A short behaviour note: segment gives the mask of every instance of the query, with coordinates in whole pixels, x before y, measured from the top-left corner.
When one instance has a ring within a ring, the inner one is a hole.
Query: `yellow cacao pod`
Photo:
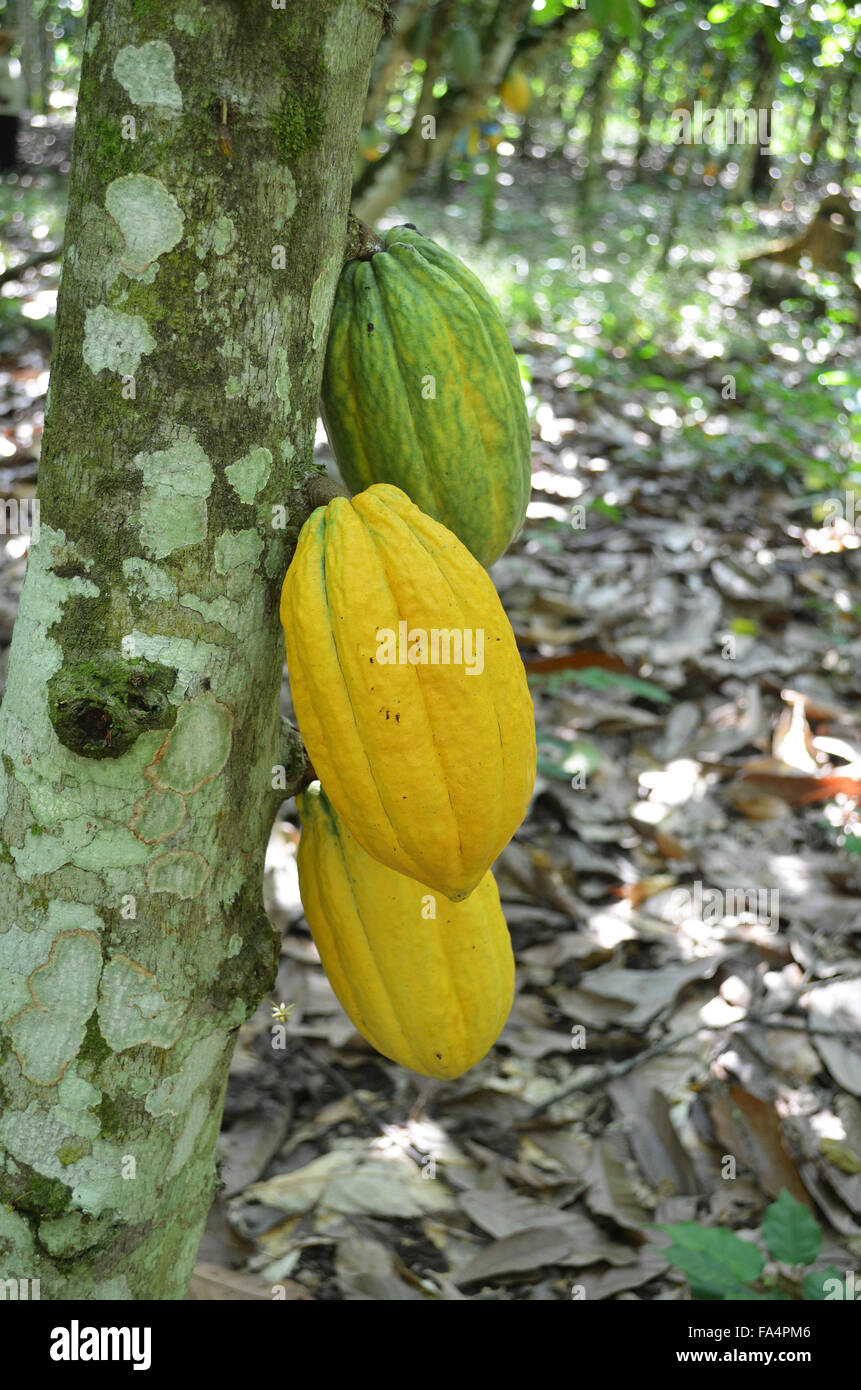
[[[536,754],[533,708],[514,636],[491,579],[462,543],[446,528],[423,513],[397,488],[380,483],[348,500],[338,497],[314,511],[303,528],[282,588],[281,615],[295,713],[310,759],[331,803],[364,849],[386,865],[459,901],[474,889],[524,817],[534,781]]]
[[[500,89],[500,97],[503,103],[512,113],[520,115],[527,113],[531,103],[531,90],[529,82],[525,75],[520,72],[512,72],[505,78]]]
[[[382,1054],[420,1074],[447,1080],[463,1073],[484,1056],[500,1034],[512,1005],[515,962],[493,875],[488,872],[466,902],[453,903],[368,856],[332,808],[317,783],[297,798],[303,825],[298,854],[299,882],[306,919],[333,990],[356,1029]]]

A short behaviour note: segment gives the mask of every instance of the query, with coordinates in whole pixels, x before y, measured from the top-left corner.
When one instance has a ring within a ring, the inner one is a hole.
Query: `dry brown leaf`
[[[728,785],[724,790],[725,799],[738,811],[748,819],[756,821],[774,820],[788,815],[789,809],[784,799],[745,781],[736,781]]]
[[[747,783],[773,795],[792,805],[808,805],[830,799],[840,793],[854,798],[861,796],[861,778],[838,773],[825,773],[814,775],[788,770],[760,770],[748,768],[742,773],[743,783]]]
[[[189,1286],[187,1299],[198,1301],[274,1301],[273,1286],[264,1284],[259,1278],[236,1271],[230,1271],[206,1262],[199,1262],[195,1267]],[[313,1295],[303,1286],[288,1280],[279,1280],[276,1295],[289,1301],[304,1301],[313,1300]]]
[[[634,1182],[628,1172],[626,1163],[607,1138],[597,1141],[594,1147],[592,1161],[587,1177],[586,1203],[592,1213],[610,1218],[633,1237],[637,1244],[644,1240],[643,1226],[652,1218],[652,1213],[642,1203]]]
[[[282,1104],[265,1101],[254,1114],[242,1115],[219,1136],[218,1151],[222,1160],[221,1175],[226,1197],[241,1191],[248,1185],[259,1178],[280,1147],[286,1135],[291,1116],[290,1110]]]
[[[658,1275],[668,1272],[670,1267],[659,1249],[646,1245],[639,1251],[634,1264],[615,1268],[599,1266],[584,1271],[576,1276],[576,1284],[583,1286],[586,1300],[593,1301],[607,1299],[623,1291],[638,1288],[652,1280]]]
[[[350,1236],[337,1243],[334,1269],[345,1301],[424,1301],[426,1296],[412,1284],[399,1277],[395,1254],[379,1241],[361,1236]]]
[[[861,1095],[861,977],[850,980],[837,981],[810,992],[808,1007],[810,1022],[819,1030],[810,1039],[836,1082],[845,1090],[856,1096]],[[839,1037],[829,1038],[822,1029],[842,1029],[857,1035],[858,1043]]]
[[[810,1206],[810,1199],[784,1141],[781,1122],[771,1101],[759,1099],[740,1086],[723,1086],[713,1081],[708,1101],[711,1120],[724,1153],[735,1157],[740,1167],[750,1168],[766,1193],[775,1200],[785,1187],[796,1200]]]
[[[633,1263],[637,1254],[628,1246],[613,1240],[586,1218],[565,1212],[563,1220],[556,1227],[549,1225],[528,1229],[495,1241],[479,1252],[457,1277],[456,1282],[461,1285],[492,1279],[500,1275],[529,1271],[552,1265],[575,1267],[586,1266],[602,1260],[614,1265]]]
[[[693,1165],[670,1119],[670,1108],[664,1096],[634,1072],[609,1082],[608,1090],[624,1128],[640,1168],[648,1182],[663,1195],[697,1194],[699,1187]]]
[[[476,1190],[459,1194],[460,1205],[475,1225],[488,1234],[498,1239],[527,1230],[549,1225],[559,1232],[569,1228],[578,1234],[582,1229],[582,1218],[573,1218],[568,1222],[567,1213],[550,1204],[519,1195],[507,1188],[491,1190]]]

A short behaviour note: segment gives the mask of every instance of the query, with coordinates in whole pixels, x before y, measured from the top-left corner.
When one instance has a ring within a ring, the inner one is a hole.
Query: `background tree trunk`
[[[653,105],[648,96],[648,80],[650,75],[649,60],[652,43],[651,31],[644,23],[640,29],[639,42],[636,50],[638,70],[635,104],[638,136],[635,154],[635,165],[639,176],[642,171],[643,163],[649,147],[649,139],[653,109]]]
[[[528,68],[564,38],[592,25],[588,11],[566,10],[557,20],[535,31],[521,30],[531,10],[531,0],[499,0],[493,18],[479,31],[482,57],[479,74],[469,88],[452,87],[438,100],[432,97],[431,84],[426,84],[410,127],[395,138],[386,154],[377,162],[369,164],[355,184],[353,204],[355,213],[366,222],[373,223],[401,196],[418,175],[434,164],[442,164],[460,130],[477,122],[513,62]],[[421,122],[430,115],[437,122],[432,136],[425,138]]]
[[[408,57],[407,37],[422,14],[429,8],[430,0],[403,0],[395,12],[394,30],[391,36],[381,44],[376,56],[363,116],[363,126],[371,125],[385,104],[391,83],[399,67]]]
[[[35,0],[19,0],[18,8],[19,28],[19,36],[21,44],[21,69],[26,88],[28,109],[38,112],[43,110],[46,78],[40,42],[39,27],[44,22],[41,16],[37,16],[35,9]]]
[[[777,53],[776,21],[770,10],[763,10],[763,25],[754,33],[752,41],[753,71],[749,108],[757,112],[768,111],[769,140],[764,146],[754,141],[744,146],[739,159],[739,172],[730,202],[736,205],[748,198],[766,195],[772,191],[771,169],[773,160],[770,147],[770,136],[773,131],[773,105],[779,68]]]
[[[586,166],[580,189],[581,206],[588,208],[603,168],[603,138],[613,75],[624,45],[622,40],[608,39],[596,63],[588,100],[589,129],[584,152]]]
[[[357,0],[293,0],[282,9],[223,1],[178,8],[174,0],[92,0],[81,85],[64,263],[40,481],[40,534],[29,560],[0,722],[0,1278],[40,1278],[42,1299],[182,1298],[215,1186],[214,1151],[234,1034],[273,980],[278,940],[261,906],[262,865],[271,821],[302,761],[298,739],[279,730],[278,699],[283,653],[277,598],[303,512],[300,481],[310,466],[328,318],[345,243],[351,163],[383,6]],[[281,790],[273,790],[273,764],[287,768]]]
[[[854,117],[855,94],[858,87],[858,69],[851,66],[845,75],[841,105],[842,123],[842,150],[837,172],[837,180],[841,185],[847,182],[857,159],[857,139],[858,129]]]
[[[775,39],[771,33],[761,30],[756,34],[755,45],[757,60],[757,74],[752,97],[752,105],[755,110],[768,110],[768,130],[772,131],[774,95],[779,71],[778,60],[774,50]],[[767,195],[772,189],[771,170],[773,159],[769,141],[767,146],[754,146],[750,179],[750,192],[755,196]]]

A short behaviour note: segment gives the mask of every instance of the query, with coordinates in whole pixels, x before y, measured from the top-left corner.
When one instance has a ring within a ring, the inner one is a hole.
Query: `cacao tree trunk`
[[[273,981],[278,941],[261,903],[262,864],[271,820],[299,774],[302,746],[277,718],[283,643],[278,617],[279,591],[303,511],[301,479],[309,470],[329,312],[344,251],[352,158],[384,7],[369,0],[300,0],[251,6],[225,0],[190,6],[171,0],[92,0],[85,46],[66,243],[39,489],[39,536],[29,555],[0,725],[0,1278],[40,1279],[42,1299],[175,1299],[183,1296],[215,1186],[214,1149],[235,1033]]]

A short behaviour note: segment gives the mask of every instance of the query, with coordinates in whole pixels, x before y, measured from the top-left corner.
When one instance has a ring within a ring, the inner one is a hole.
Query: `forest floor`
[[[415,1300],[677,1299],[691,1297],[685,1276],[665,1258],[666,1224],[695,1222],[759,1240],[765,1210],[784,1190],[813,1209],[824,1233],[815,1268],[852,1269],[861,1255],[861,475],[857,474],[861,394],[855,305],[839,286],[802,276],[779,296],[738,271],[738,256],[799,225],[797,215],[720,210],[710,189],[693,189],[674,228],[672,188],[611,183],[578,226],[566,171],[517,160],[498,194],[495,236],[478,246],[475,188],[420,189],[388,221],[410,221],[461,254],[499,297],[522,361],[534,427],[534,498],[522,537],[492,570],[529,672],[539,735],[539,775],[530,815],[495,867],[519,969],[515,1008],[499,1043],[484,1061],[454,1083],[427,1082],[376,1055],[353,1030],[326,982],[303,919],[296,878],[297,820],[288,802],[272,833],[265,882],[267,909],[284,933],[277,988],[241,1032],[230,1080],[221,1145],[223,1189],[211,1215],[190,1297],[269,1300],[275,1283],[294,1299]],[[6,497],[33,495],[56,279],[48,265],[0,300],[0,489]],[[63,184],[49,173],[0,197],[20,210],[17,255],[58,244]],[[8,643],[26,558],[14,537],[0,553],[0,641]],[[285,1049],[273,1045],[271,1004],[290,1005]]]

